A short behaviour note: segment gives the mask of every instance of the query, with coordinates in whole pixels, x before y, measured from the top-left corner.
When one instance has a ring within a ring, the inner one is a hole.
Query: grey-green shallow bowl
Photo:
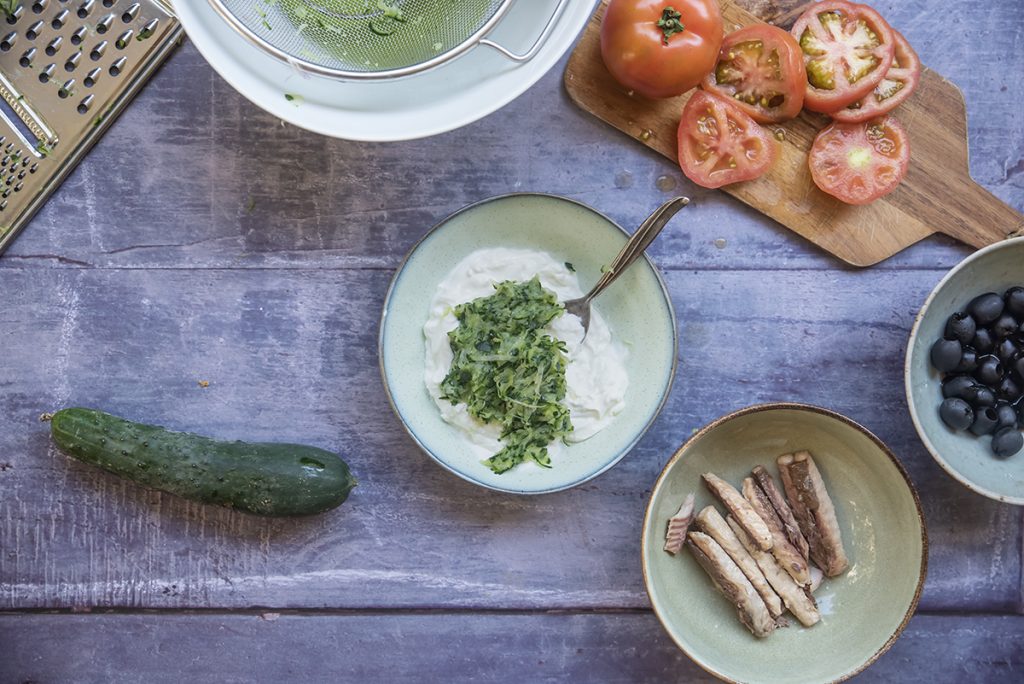
[[[677,360],[677,337],[675,317],[664,282],[649,259],[639,260],[593,304],[603,314],[614,336],[627,344],[629,385],[623,412],[594,437],[569,447],[550,469],[542,470],[527,464],[497,476],[478,460],[465,458],[461,433],[442,419],[424,384],[425,346],[423,330],[438,283],[467,255],[479,249],[497,247],[534,249],[548,252],[558,260],[573,263],[584,292],[600,277],[601,267],[613,260],[629,235],[607,217],[576,201],[550,195],[526,193],[495,197],[464,208],[436,225],[415,245],[395,275],[385,300],[379,339],[379,356],[382,374],[391,405],[414,441],[445,469],[469,481],[494,490],[520,494],[543,494],[579,485],[612,467],[636,444],[660,412],[671,388]]]
[[[887,447],[864,427],[837,413],[807,405],[783,403],[752,406],[720,418],[699,431],[678,450],[665,467],[653,488],[642,530],[642,563],[645,583],[654,611],[675,643],[702,668],[729,682],[787,683],[836,682],[846,680],[870,665],[894,643],[916,609],[927,568],[927,537],[919,499],[905,470]],[[790,616],[791,627],[780,629],[766,639],[757,639],[739,623],[734,607],[718,592],[687,549],[674,557],[663,550],[666,523],[690,491],[696,494],[696,512],[713,503],[724,512],[703,486],[700,475],[710,470],[738,487],[754,466],[762,463],[777,479],[776,456],[804,449],[812,452],[834,502],[851,568],[843,576],[827,578],[815,594],[822,612],[821,623],[806,629]]]
[[[998,459],[992,454],[990,437],[978,438],[968,432],[954,432],[943,423],[939,415],[939,405],[943,401],[940,374],[930,364],[930,347],[943,335],[946,321],[954,312],[963,310],[975,296],[991,291],[1001,294],[1012,285],[1024,285],[1024,238],[1014,238],[984,248],[963,260],[944,277],[929,295],[917,317],[910,336],[905,363],[905,382],[908,405],[913,422],[923,443],[939,465],[954,478],[970,489],[987,497],[1011,504],[1024,505],[1024,451],[1007,459]]]

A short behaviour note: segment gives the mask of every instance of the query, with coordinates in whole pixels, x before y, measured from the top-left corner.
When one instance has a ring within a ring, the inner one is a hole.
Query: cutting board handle
[[[987,190],[968,177],[968,182],[958,184],[957,191],[947,198],[948,205],[946,209],[948,219],[940,229],[944,233],[976,248],[981,248],[1008,238],[1024,235],[1024,216],[1004,203]]]

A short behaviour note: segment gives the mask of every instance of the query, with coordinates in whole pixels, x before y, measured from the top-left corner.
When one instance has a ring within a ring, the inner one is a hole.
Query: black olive
[[[970,343],[976,333],[977,327],[975,321],[969,314],[962,312],[956,312],[947,321],[944,334],[945,338],[951,340],[955,339],[966,345]]]
[[[1017,332],[1019,327],[1018,323],[1013,316],[1006,314],[1002,314],[991,326],[991,332],[997,340],[1003,339]]]
[[[991,389],[980,385],[976,385],[965,389],[962,393],[962,398],[976,408],[983,408],[995,405],[996,401],[995,392]]]
[[[985,328],[979,328],[976,333],[970,345],[980,354],[990,353],[994,348],[994,340],[989,330]]]
[[[1006,427],[1016,427],[1019,421],[1019,417],[1016,410],[1013,405],[1005,402],[999,402],[995,408],[997,419],[997,430]]]
[[[1000,458],[1007,458],[1019,452],[1024,446],[1024,435],[1018,430],[1014,428],[1003,428],[994,435],[992,442],[992,449],[995,455]]]
[[[1005,302],[1005,308],[1013,315],[1019,319],[1024,318],[1024,287],[1016,286],[1007,290],[1004,296]]]
[[[994,389],[1001,380],[1003,375],[1003,368],[1001,363],[997,357],[993,355],[987,355],[978,359],[978,367],[975,372],[975,376],[978,381]]]
[[[980,436],[990,434],[995,431],[998,424],[998,416],[995,407],[989,407],[975,412],[975,417],[970,427],[970,431],[974,434]]]
[[[971,375],[957,375],[946,379],[943,383],[942,388],[944,397],[947,398],[953,397],[964,398],[963,392],[969,388],[978,385]]]
[[[960,342],[956,340],[950,340],[940,339],[933,346],[931,350],[931,361],[933,366],[938,370],[942,372],[948,372],[953,370],[959,365],[962,354],[962,346]]]
[[[967,373],[972,372],[976,369],[978,364],[976,351],[968,347],[963,349],[959,365],[953,370],[958,373]]]
[[[1008,338],[1002,340],[996,348],[996,355],[1005,363],[1009,363],[1020,352],[1020,348],[1012,339]]]
[[[1021,386],[1008,375],[1001,380],[997,390],[997,395],[1001,398],[1011,402],[1015,401],[1021,397],[1022,393]]]
[[[1024,352],[1016,356],[1010,363],[1011,367],[1022,380],[1024,380]]]
[[[943,401],[940,407],[940,416],[947,425],[954,430],[964,430],[970,427],[974,421],[974,410],[964,400],[956,398],[950,398]]]
[[[991,292],[980,295],[970,302],[967,308],[968,311],[974,319],[977,325],[984,326],[997,320],[1004,310],[1004,303],[1003,298],[996,294]]]

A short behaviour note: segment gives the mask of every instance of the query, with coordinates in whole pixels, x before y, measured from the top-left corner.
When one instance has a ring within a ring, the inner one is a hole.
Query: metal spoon
[[[584,339],[589,329],[591,301],[599,295],[640,257],[674,215],[690,202],[687,197],[678,197],[665,203],[654,212],[640,225],[591,290],[583,297],[564,302],[565,313],[578,316],[584,329]]]

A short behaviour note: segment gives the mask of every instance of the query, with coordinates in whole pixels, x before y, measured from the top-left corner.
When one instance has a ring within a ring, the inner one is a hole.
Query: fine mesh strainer
[[[487,45],[515,62],[527,62],[540,50],[570,0],[552,0],[553,10],[533,46],[524,53],[516,53],[488,39],[488,35],[512,6],[514,0],[207,0],[232,28],[265,52],[301,70],[341,79],[382,80],[412,75],[444,64],[477,45]]]

